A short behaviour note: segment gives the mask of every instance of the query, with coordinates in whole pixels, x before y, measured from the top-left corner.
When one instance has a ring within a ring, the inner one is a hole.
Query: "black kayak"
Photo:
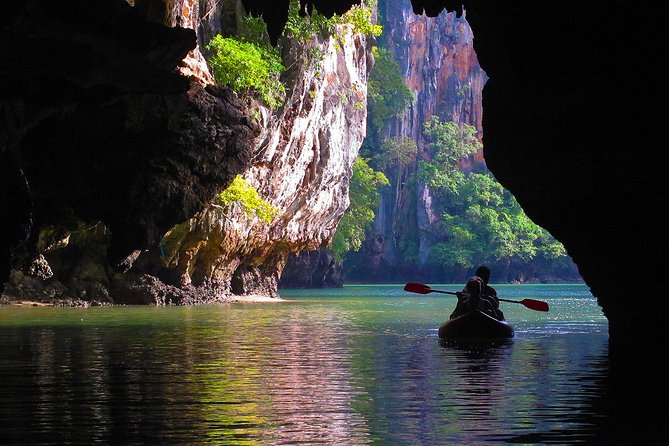
[[[439,338],[444,339],[507,339],[514,337],[514,330],[511,324],[505,321],[496,319],[489,315],[478,310],[474,310],[469,312],[441,324],[438,332]]]

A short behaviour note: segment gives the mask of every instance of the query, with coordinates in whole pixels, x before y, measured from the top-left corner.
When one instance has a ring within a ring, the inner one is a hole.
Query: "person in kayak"
[[[487,284],[490,276],[490,269],[485,266],[480,266],[476,271],[476,275],[470,278],[461,292],[457,294],[458,302],[455,309],[450,316],[450,319],[460,316],[475,308],[499,320],[504,320],[503,312],[499,308],[499,303],[495,289]]]
[[[457,293],[457,297],[458,301],[454,310],[450,315],[450,319],[458,317],[474,309],[479,307],[480,299],[483,285],[483,281],[479,276],[474,276],[469,278],[462,291]]]
[[[495,288],[491,287],[489,283],[491,272],[490,268],[484,265],[480,265],[474,275],[482,279],[483,283],[481,300],[485,306],[482,309],[480,304],[479,308],[491,315],[499,320],[504,320],[504,315],[499,306],[499,302]]]

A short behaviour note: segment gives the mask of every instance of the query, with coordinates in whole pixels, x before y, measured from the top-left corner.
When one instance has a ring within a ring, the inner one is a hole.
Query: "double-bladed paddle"
[[[410,292],[422,294],[428,294],[433,292],[446,294],[457,295],[464,294],[460,292],[453,292],[433,289],[425,284],[415,283],[406,283],[404,290]],[[549,311],[548,303],[542,301],[531,299],[514,300],[499,298],[497,299],[505,302],[519,303],[530,309],[538,311]]]

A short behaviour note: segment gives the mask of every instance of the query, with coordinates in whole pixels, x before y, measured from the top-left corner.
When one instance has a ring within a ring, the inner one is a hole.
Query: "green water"
[[[536,312],[514,303],[501,303],[506,319],[513,324],[517,334],[510,342],[485,346],[441,345],[436,330],[454,308],[455,297],[440,294],[418,295],[404,292],[401,285],[347,286],[341,289],[281,291],[286,302],[194,307],[42,308],[0,307],[0,396],[1,444],[97,444],[278,445],[282,444],[413,445],[552,442],[567,444],[597,438],[601,433],[601,396],[606,393],[608,323],[585,285],[496,285],[500,297],[518,300],[526,298],[548,301],[550,312]],[[440,289],[456,291],[462,286],[431,285]]]

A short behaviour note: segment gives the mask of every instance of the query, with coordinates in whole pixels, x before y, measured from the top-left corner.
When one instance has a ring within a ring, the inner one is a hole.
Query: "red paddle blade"
[[[417,293],[422,294],[427,294],[431,292],[432,291],[430,287],[426,285],[418,283],[406,283],[405,287],[404,288],[405,291]]]
[[[549,307],[547,302],[540,301],[531,299],[524,299],[519,302],[522,304],[526,307],[537,311],[542,311],[546,312],[549,311]]]

